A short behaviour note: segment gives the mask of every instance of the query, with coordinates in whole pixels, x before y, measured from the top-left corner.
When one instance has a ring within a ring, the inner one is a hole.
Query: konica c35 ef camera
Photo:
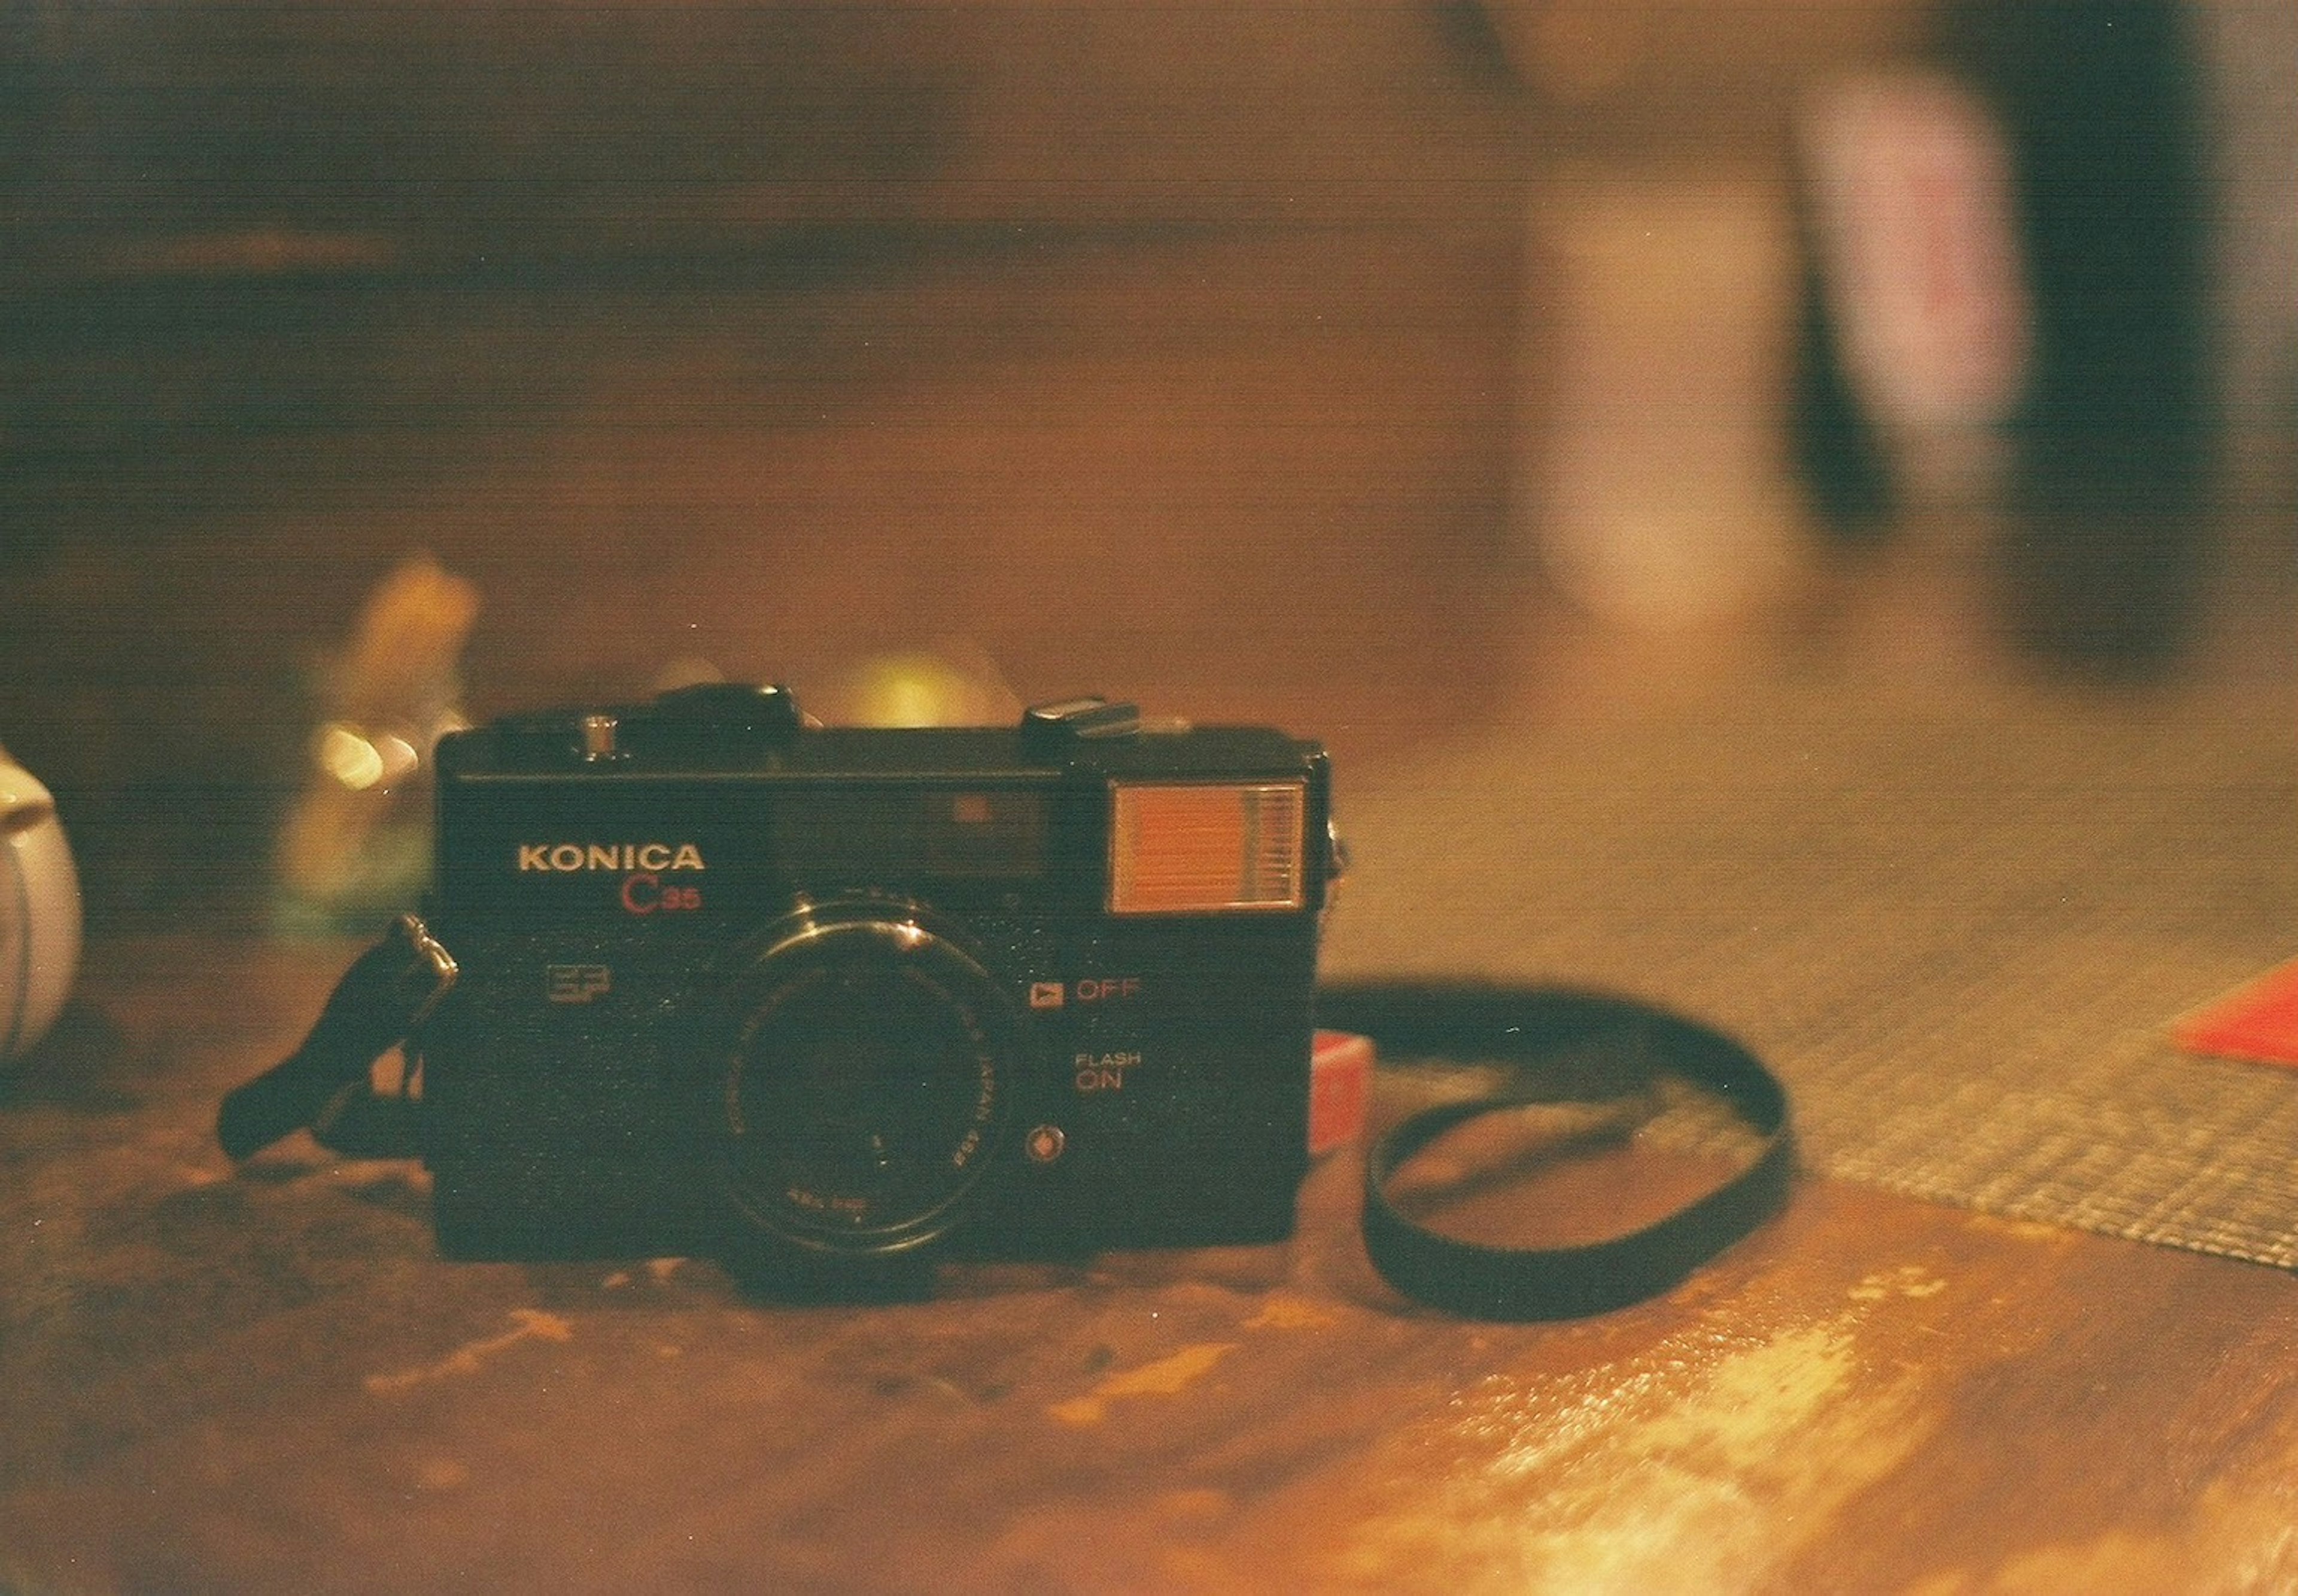
[[[1112,1246],[1251,1243],[1288,1236],[1306,1163],[1312,997],[1319,914],[1336,864],[1322,749],[1264,727],[1170,727],[1093,698],[1034,707],[1014,727],[900,730],[815,727],[782,689],[710,684],[628,707],[506,719],[440,743],[436,877],[428,927],[460,967],[453,991],[420,1029],[421,1130],[442,1248],[452,1255],[523,1258],[705,1251],[751,1266],[861,1269],[938,1248],[1040,1256]]]

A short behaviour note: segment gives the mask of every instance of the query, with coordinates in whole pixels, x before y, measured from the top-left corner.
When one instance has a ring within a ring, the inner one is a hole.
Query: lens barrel
[[[1014,1029],[1009,1001],[977,956],[915,904],[864,897],[799,908],[748,946],[726,991],[726,1023],[709,1112],[723,1193],[739,1226],[819,1255],[880,1256],[913,1251],[958,1223],[1000,1140],[1009,1095]]]

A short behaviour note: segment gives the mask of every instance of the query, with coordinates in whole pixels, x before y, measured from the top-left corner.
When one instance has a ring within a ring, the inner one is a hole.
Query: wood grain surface
[[[708,1262],[660,1259],[542,1265],[447,1263],[433,1255],[423,1177],[399,1164],[336,1162],[298,1137],[234,1175],[209,1137],[217,1095],[298,1036],[347,949],[170,937],[103,944],[63,1030],[0,1113],[5,1334],[0,1336],[0,1584],[21,1591],[821,1589],[2270,1591],[2298,1578],[2290,1532],[2298,1467],[2298,1306],[2282,1273],[1940,1209],[1807,1178],[1781,1219],[1660,1302],[1555,1327],[1467,1324],[1400,1301],[1370,1272],[1355,1230],[1357,1155],[1320,1164],[1302,1193],[1298,1236],[1282,1247],[1109,1256],[1087,1264],[944,1265],[928,1301],[808,1307],[745,1297]]]

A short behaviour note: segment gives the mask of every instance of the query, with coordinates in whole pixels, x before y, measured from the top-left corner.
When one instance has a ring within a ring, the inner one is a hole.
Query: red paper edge
[[[2298,1066],[2298,959],[2293,959],[2176,1019],[2170,1025],[2170,1039],[2183,1051],[2198,1054],[2286,1066]]]

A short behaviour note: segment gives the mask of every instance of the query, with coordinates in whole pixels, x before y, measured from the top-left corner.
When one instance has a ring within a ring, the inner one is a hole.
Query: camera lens
[[[800,912],[769,933],[734,985],[734,1034],[723,1072],[719,1163],[732,1205],[756,1228],[816,1252],[868,1254],[905,1251],[938,1236],[961,1217],[962,1200],[981,1175],[1004,1114],[1008,1032],[1004,997],[976,959],[900,906],[871,901]]]

